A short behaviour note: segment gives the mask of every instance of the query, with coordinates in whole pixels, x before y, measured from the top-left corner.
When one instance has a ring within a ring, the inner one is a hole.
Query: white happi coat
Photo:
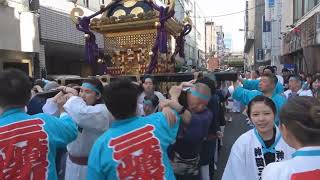
[[[262,146],[255,134],[253,129],[252,129],[239,137],[232,147],[228,161],[223,175],[222,180],[260,180],[263,170],[266,165],[264,159],[262,151]],[[275,154],[276,162],[284,160],[289,159],[294,151],[294,149],[288,146],[285,142],[282,137],[278,143],[275,148],[277,153]],[[277,127],[276,128],[276,140],[280,133]]]
[[[81,130],[78,132],[78,136],[76,140],[71,143],[67,146],[68,151],[72,156],[79,157],[88,157],[91,149],[96,139],[104,133],[108,129],[111,122],[114,118],[108,110],[105,104],[97,104],[93,106],[88,106],[83,99],[79,97],[73,96],[68,100],[64,106],[65,111],[69,114]],[[87,166],[83,166],[73,163],[68,156],[66,168],[65,180],[85,180],[87,173]]]
[[[301,89],[297,92],[297,96],[308,96],[312,97],[313,95],[312,91],[310,90],[305,90]],[[288,100],[290,96],[290,95],[292,92],[290,89],[286,91],[285,90],[284,95],[285,95]]]
[[[289,180],[293,179],[292,176],[302,176],[300,175],[304,176],[299,178],[301,179],[310,180],[316,179],[320,179],[320,156],[297,156],[293,158],[292,159],[280,162],[274,163],[269,164],[265,169],[263,172],[262,180]],[[320,146],[316,147],[307,147],[299,149],[298,151],[305,151],[320,150]]]

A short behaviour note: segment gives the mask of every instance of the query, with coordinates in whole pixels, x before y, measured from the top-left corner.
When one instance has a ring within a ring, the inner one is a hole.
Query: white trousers
[[[240,112],[241,110],[241,103],[239,101],[233,100],[232,112]]]
[[[201,174],[202,180],[210,180],[210,178],[209,165],[204,165],[206,166],[201,166]]]
[[[73,163],[69,158],[69,155],[67,159],[66,165],[65,180],[86,180],[87,172],[87,166],[84,166]]]

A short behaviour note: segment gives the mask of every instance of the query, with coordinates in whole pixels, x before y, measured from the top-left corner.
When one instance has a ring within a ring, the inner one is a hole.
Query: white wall
[[[39,40],[38,23],[37,16],[34,14],[29,12],[23,11],[19,8],[15,9],[11,7],[5,7],[1,6],[0,9],[0,49],[7,50],[27,52],[39,52]]]
[[[281,19],[281,27],[280,29],[282,33],[284,33],[288,32],[288,28],[285,26],[290,25],[294,24],[293,23],[293,1],[283,0],[282,0],[282,4]],[[281,44],[281,50],[280,54],[283,55],[283,46],[284,40],[282,37]]]
[[[102,5],[102,0],[89,0],[89,9],[96,11],[98,11],[100,9],[100,5]],[[84,6],[83,1],[84,0],[78,0],[77,4],[82,5],[80,6]],[[105,0],[105,5],[106,5],[112,1],[110,0]]]
[[[248,9],[251,9],[249,10],[248,11],[248,31],[252,31],[252,32],[254,31],[255,21],[255,11],[254,7],[256,6],[255,4],[255,0],[249,0],[248,3]]]
[[[196,25],[197,35],[196,33],[197,43],[197,48],[204,52],[205,52],[205,18],[197,18]],[[203,12],[200,8],[198,4],[196,4],[196,17],[205,17],[205,14]]]
[[[206,52],[209,53],[210,51],[210,50],[215,52],[217,49],[217,37],[215,29],[215,25],[211,25],[211,24],[206,26],[206,38],[205,36],[206,40],[205,39],[207,46]]]
[[[40,50],[40,45],[38,20],[39,19],[38,16],[34,15],[33,13],[27,12],[22,12],[20,18],[20,25],[21,45],[21,50],[24,52],[39,52]]]
[[[0,6],[0,49],[10,50],[19,51],[21,50],[20,35],[20,24],[19,13],[12,8],[10,7],[6,7]]]
[[[28,11],[29,7],[29,0],[7,0],[9,8],[10,7],[12,7],[16,9],[16,10],[21,12],[22,11]]]
[[[282,16],[281,30],[282,32],[286,32],[287,28],[285,27],[288,25],[292,25],[293,23],[293,1],[289,0],[291,1],[286,0],[282,0],[282,9],[281,18]]]
[[[255,53],[255,47],[253,44],[252,47],[251,47],[247,56],[248,62],[247,61],[248,65],[249,66],[250,66],[254,65]]]
[[[183,21],[185,17],[184,5],[182,0],[178,0],[177,2],[176,0],[175,11],[175,17],[178,21],[183,22]]]

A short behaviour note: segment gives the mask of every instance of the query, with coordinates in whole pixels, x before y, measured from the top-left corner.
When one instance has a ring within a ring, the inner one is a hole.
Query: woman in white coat
[[[261,179],[262,172],[265,166],[272,162],[278,162],[290,158],[294,150],[287,145],[282,138],[280,133],[274,122],[276,111],[276,107],[272,100],[264,96],[257,96],[249,103],[247,113],[253,123],[255,128],[247,132],[239,137],[233,146],[223,175],[222,180],[231,180],[235,179],[240,180],[257,180]]]
[[[101,83],[98,79],[93,78],[85,80],[82,85],[78,96],[71,96],[63,107],[66,112],[71,116],[78,126],[78,136],[76,140],[71,143],[67,146],[68,152],[68,156],[66,165],[66,169],[65,180],[85,180],[87,173],[87,167],[88,157],[92,146],[97,138],[105,132],[109,127],[110,122],[113,120],[113,116],[111,114],[108,110],[102,99],[103,87]],[[64,92],[73,91],[75,89],[70,88],[62,87]]]
[[[320,180],[320,102],[316,98],[310,97],[295,97],[288,101],[288,104],[285,105],[280,113],[280,129],[283,135],[284,140],[292,147],[298,150],[292,155],[293,158],[289,160],[276,163],[272,163],[266,167],[263,173],[263,180]]]

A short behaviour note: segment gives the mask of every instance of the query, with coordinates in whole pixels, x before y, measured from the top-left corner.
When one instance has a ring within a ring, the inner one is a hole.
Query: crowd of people
[[[234,144],[231,151],[222,179],[227,180],[231,179],[250,180],[262,179],[265,180],[320,179],[320,165],[311,160],[320,158],[320,133],[318,103],[319,105],[318,96],[319,87],[318,82],[320,76],[317,74],[313,76],[309,75],[305,76],[304,73],[294,73],[285,68],[282,71],[282,75],[277,74],[277,68],[268,66],[252,72],[248,71],[238,78],[233,84],[234,89],[232,95],[233,101],[237,101],[246,107],[244,114],[248,116],[248,120],[253,124],[252,129],[240,136]]]
[[[248,121],[253,124],[252,129],[239,137],[232,147],[222,180],[238,179],[242,180],[305,179],[319,179],[320,159],[320,104],[318,100],[320,76],[314,76],[290,73],[287,69],[282,69],[282,75],[278,75],[276,68],[270,66],[251,72],[247,71],[234,82],[217,82],[208,77],[197,74],[193,80],[172,86],[167,94],[156,91],[155,80],[149,76],[145,76],[140,83],[124,78],[119,78],[106,85],[96,78],[86,78],[80,85],[76,84],[61,85],[54,81],[42,80],[33,81],[21,71],[12,69],[0,72],[0,152],[0,179],[54,179],[76,180],[129,179],[208,180],[213,179],[220,147],[223,143],[223,132],[227,121],[232,121],[226,112],[228,108],[235,113],[241,113],[244,109],[244,114],[248,116]]]

